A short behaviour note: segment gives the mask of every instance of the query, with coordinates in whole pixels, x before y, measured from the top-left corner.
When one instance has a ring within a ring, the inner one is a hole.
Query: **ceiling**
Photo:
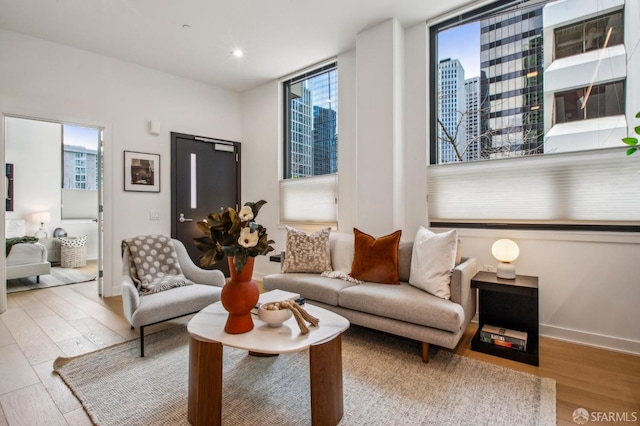
[[[472,1],[465,0],[302,0],[0,0],[0,28],[55,42],[240,92],[244,91],[354,48],[356,33],[394,16],[405,29]],[[231,53],[236,47],[246,52],[242,58],[234,57]]]

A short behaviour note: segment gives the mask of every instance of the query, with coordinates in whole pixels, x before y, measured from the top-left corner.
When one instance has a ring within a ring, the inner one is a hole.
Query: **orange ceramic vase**
[[[223,306],[229,313],[225,326],[225,332],[232,334],[240,334],[252,330],[254,326],[252,318],[251,311],[255,306],[259,298],[259,290],[257,284],[251,279],[254,265],[255,257],[249,257],[242,271],[237,273],[233,264],[233,258],[229,256],[228,261],[231,278],[223,287],[221,295],[221,301]]]

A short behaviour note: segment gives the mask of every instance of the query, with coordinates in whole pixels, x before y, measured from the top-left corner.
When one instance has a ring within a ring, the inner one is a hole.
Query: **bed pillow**
[[[376,238],[359,230],[354,227],[354,255],[350,276],[359,280],[387,284],[399,284],[398,267],[398,249],[402,231],[400,230],[388,235]]]
[[[415,237],[412,255],[409,283],[414,286],[446,300],[450,299],[450,280],[452,271],[455,267],[457,247],[457,230],[452,230],[442,233],[434,233],[426,228],[421,226],[417,232]]]
[[[310,234],[292,227],[285,226],[287,232],[286,251],[284,262],[282,268],[282,273],[320,273],[332,270],[331,263],[329,240],[330,228],[325,228]]]
[[[5,238],[15,238],[22,237],[26,235],[25,230],[25,219],[6,219],[5,224]]]

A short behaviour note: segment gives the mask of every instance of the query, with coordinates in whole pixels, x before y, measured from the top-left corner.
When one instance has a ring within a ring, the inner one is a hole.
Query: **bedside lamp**
[[[49,238],[49,233],[44,227],[44,223],[50,221],[51,217],[49,212],[38,212],[33,214],[33,220],[40,223],[40,228],[35,232],[34,236],[39,239],[44,238]]]
[[[511,263],[519,256],[519,247],[514,241],[507,239],[500,239],[493,243],[491,251],[494,257],[500,262],[497,268],[497,277],[507,279],[515,279],[516,275],[514,265]]]

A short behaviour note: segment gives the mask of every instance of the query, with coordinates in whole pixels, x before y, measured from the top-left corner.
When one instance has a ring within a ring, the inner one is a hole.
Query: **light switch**
[[[160,219],[160,212],[158,211],[150,211],[150,220],[153,221],[159,221]]]

